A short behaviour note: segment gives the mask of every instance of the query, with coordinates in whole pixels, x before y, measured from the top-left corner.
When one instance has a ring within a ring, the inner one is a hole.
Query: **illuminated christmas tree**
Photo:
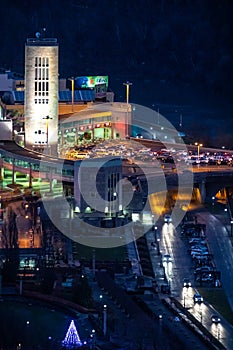
[[[73,319],[70,324],[69,328],[66,334],[65,338],[62,342],[62,345],[67,349],[75,349],[82,346],[82,342],[81,341],[75,325]]]

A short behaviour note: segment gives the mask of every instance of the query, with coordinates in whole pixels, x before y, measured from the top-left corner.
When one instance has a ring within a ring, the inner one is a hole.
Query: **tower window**
[[[49,88],[49,82],[48,84],[49,76],[49,58],[47,57],[35,57],[35,96],[48,96]],[[37,102],[40,103],[40,101]]]

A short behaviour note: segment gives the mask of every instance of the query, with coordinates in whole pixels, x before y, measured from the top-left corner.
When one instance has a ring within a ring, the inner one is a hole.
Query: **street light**
[[[48,116],[42,118],[46,120],[46,138],[47,150],[49,146],[48,141],[49,140],[48,133],[48,121],[54,119]]]
[[[129,131],[128,118],[129,102],[129,87],[133,84],[127,81],[128,82],[122,84],[126,86],[126,96],[127,110],[126,125],[126,131],[127,135],[125,136],[129,136]]]
[[[196,142],[195,141],[195,145],[197,146],[197,153],[198,159],[198,163],[199,165],[200,155],[200,147],[204,146],[202,145],[204,144],[200,144]]]
[[[231,227],[231,236],[233,236],[233,220],[230,221]]]
[[[91,340],[91,349],[95,349],[95,342],[96,344],[95,337],[95,329],[92,329],[90,336]]]
[[[160,245],[159,247],[160,238],[157,238],[157,254],[160,255],[161,254],[160,251]]]
[[[70,77],[72,78],[67,79],[71,81],[71,90],[72,104],[72,112],[74,112],[74,77]]]
[[[107,306],[106,303],[103,307],[103,332],[105,338],[107,331]]]

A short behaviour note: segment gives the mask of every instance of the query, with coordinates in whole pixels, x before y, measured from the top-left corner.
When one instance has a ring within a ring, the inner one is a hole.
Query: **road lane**
[[[228,349],[233,349],[233,327],[221,317],[221,325],[214,325],[211,320],[211,316],[217,312],[205,300],[201,305],[197,303],[194,305],[193,296],[197,291],[194,281],[194,272],[192,259],[190,255],[187,251],[188,245],[186,239],[181,238],[178,227],[175,231],[171,224],[163,224],[161,231],[161,237],[160,246],[162,254],[170,254],[172,262],[164,263],[165,272],[170,282],[172,295],[205,327]],[[233,265],[231,265],[232,253],[230,254],[232,249],[227,238],[227,233],[220,221],[209,213],[203,210],[197,214],[198,222],[207,224],[207,230],[206,234],[210,249],[212,254],[217,258],[216,265],[217,270],[224,270],[222,276],[226,280],[226,284],[229,279],[229,275],[233,269]],[[190,278],[193,287],[189,288],[183,288],[183,278]],[[229,291],[233,291],[233,279],[232,281],[232,288],[229,286]]]

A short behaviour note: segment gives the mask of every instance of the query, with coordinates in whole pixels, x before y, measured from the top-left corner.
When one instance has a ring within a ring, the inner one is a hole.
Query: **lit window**
[[[35,96],[48,96],[49,88],[48,79],[49,81],[49,70],[48,65],[49,67],[49,61],[48,57],[36,57],[35,60],[35,81],[36,79],[35,86]],[[37,82],[38,80],[38,84]]]

